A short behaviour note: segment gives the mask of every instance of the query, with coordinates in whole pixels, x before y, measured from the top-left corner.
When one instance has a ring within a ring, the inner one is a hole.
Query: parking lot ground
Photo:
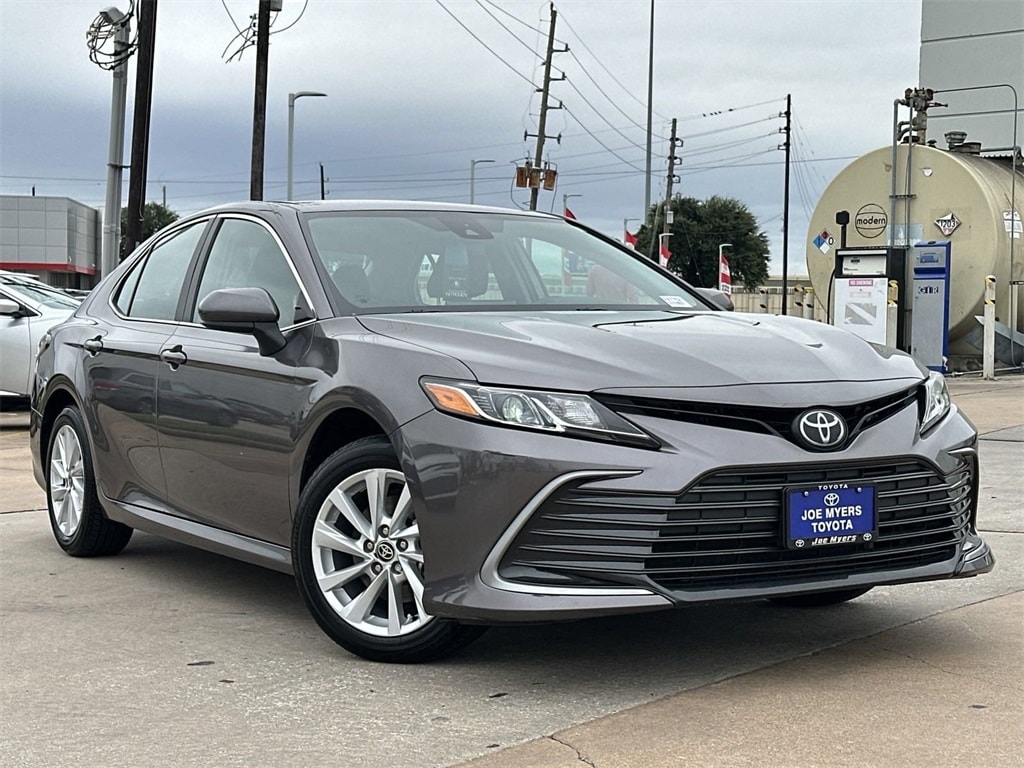
[[[995,766],[1018,765],[1024,750],[1024,677],[1021,666],[1024,594],[1020,592],[941,613],[922,620],[644,705],[463,764],[463,768],[562,768],[635,766],[644,768],[770,766],[893,766],[930,768],[968,764]]]
[[[981,444],[980,527],[997,554],[996,570],[980,578],[879,588],[849,604],[811,611],[755,603],[703,606],[684,610],[555,625],[495,628],[455,658],[423,666],[389,666],[360,661],[337,648],[315,628],[288,577],[138,533],[121,556],[88,560],[68,558],[54,544],[28,462],[26,431],[15,413],[0,413],[0,752],[4,766],[295,766],[327,764],[373,768],[412,766],[656,768],[660,766],[873,766],[1018,765],[1024,748],[1022,689],[1024,650],[1024,376],[951,381],[955,400],[980,428]]]

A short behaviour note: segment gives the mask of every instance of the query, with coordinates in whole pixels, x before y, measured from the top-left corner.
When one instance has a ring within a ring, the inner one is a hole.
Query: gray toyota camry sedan
[[[689,286],[632,251],[574,221],[530,212],[439,204],[379,202],[252,203],[219,207],[184,218],[151,238],[90,294],[76,313],[41,339],[33,396],[32,443],[36,478],[47,492],[51,529],[61,549],[74,556],[112,555],[125,548],[135,528],[292,574],[316,622],[338,644],[365,658],[408,663],[437,658],[470,642],[490,623],[559,620],[678,607],[705,601],[765,598],[788,605],[821,606],[852,600],[877,585],[971,576],[991,570],[994,556],[976,531],[978,472],[975,429],[950,401],[943,380],[905,355],[810,320],[720,311]]]

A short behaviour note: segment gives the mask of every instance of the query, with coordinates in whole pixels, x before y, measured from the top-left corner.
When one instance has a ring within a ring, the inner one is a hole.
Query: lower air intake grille
[[[506,552],[499,568],[502,577],[518,582],[561,585],[642,584],[647,578],[666,590],[690,591],[795,584],[849,574],[927,566],[952,559],[969,526],[974,472],[973,458],[961,458],[957,467],[946,475],[920,460],[910,458],[875,464],[723,470],[703,477],[679,496],[634,494],[590,489],[572,483],[560,489],[537,510]],[[836,545],[826,549],[790,550],[784,546],[782,524],[785,487],[842,482],[874,485],[880,535],[870,544]]]

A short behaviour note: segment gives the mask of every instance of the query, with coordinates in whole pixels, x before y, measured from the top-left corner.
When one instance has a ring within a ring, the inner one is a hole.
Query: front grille
[[[704,590],[794,584],[850,574],[917,568],[951,560],[969,528],[975,468],[972,457],[962,457],[947,475],[915,457],[876,463],[726,469],[704,476],[678,496],[613,492],[569,484],[556,491],[533,515],[503,557],[498,571],[508,580],[540,584],[644,584],[648,579],[667,591]],[[842,482],[874,485],[879,532],[875,542],[806,550],[788,550],[783,540],[784,491],[785,487]]]
[[[633,414],[741,431],[773,435],[802,446],[793,431],[793,422],[807,407],[791,408],[751,405],[721,404],[602,394],[598,393],[593,396],[614,411],[626,416]],[[839,450],[847,446],[861,432],[879,423],[918,401],[919,389],[916,385],[902,391],[869,401],[843,406],[827,406],[842,415],[849,429],[847,439],[831,449]]]

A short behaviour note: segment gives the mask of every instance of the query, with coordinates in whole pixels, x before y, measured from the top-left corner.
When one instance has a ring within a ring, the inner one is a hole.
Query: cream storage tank
[[[975,317],[983,312],[986,275],[996,276],[996,313],[999,321],[1019,331],[1024,320],[1020,286],[1010,283],[1024,279],[1024,234],[1021,230],[1024,195],[1024,176],[1019,153],[1014,174],[1013,155],[982,156],[979,144],[965,141],[963,133],[949,133],[949,148],[904,143],[896,146],[896,168],[893,169],[893,146],[877,149],[853,161],[828,185],[812,216],[807,243],[807,269],[816,294],[823,303],[835,293],[830,288],[836,248],[840,246],[840,227],[834,222],[837,211],[849,211],[846,247],[871,247],[902,246],[922,241],[943,240],[951,241],[951,267],[949,306],[949,339],[951,355],[978,355],[978,350],[962,341],[965,335],[978,326]],[[896,195],[893,199],[894,169]]]

